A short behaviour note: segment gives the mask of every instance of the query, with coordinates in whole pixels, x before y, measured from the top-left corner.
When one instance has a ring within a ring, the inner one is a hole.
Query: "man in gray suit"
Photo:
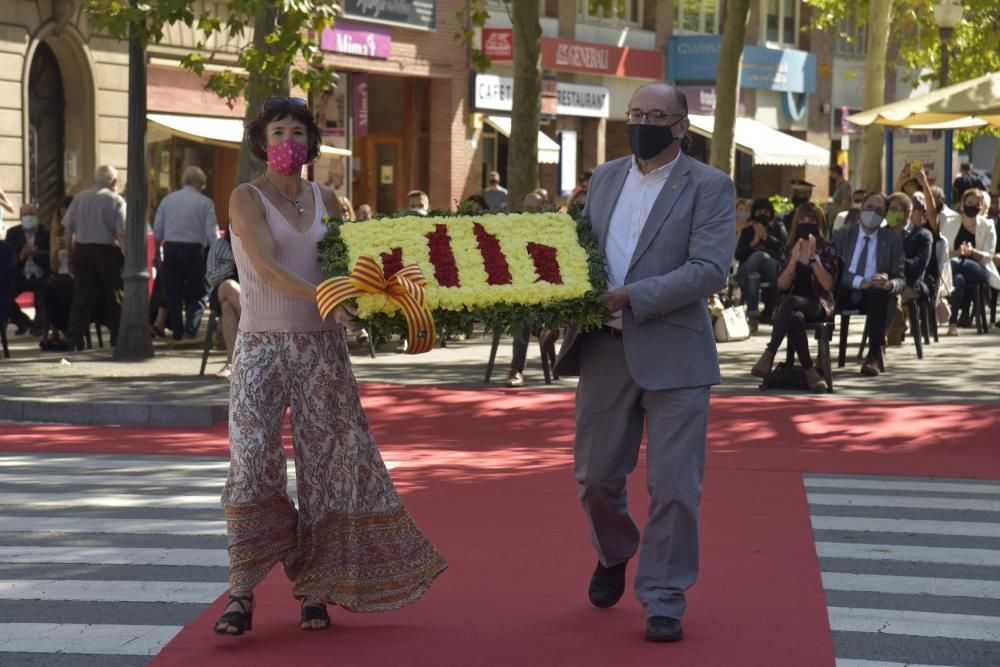
[[[876,377],[880,372],[890,300],[905,287],[904,265],[905,259],[901,238],[882,224],[889,209],[886,197],[879,193],[873,193],[866,198],[862,207],[860,224],[842,227],[834,234],[833,243],[843,264],[837,301],[838,309],[857,308],[866,315],[870,346],[869,353],[861,368],[861,374]]]
[[[608,307],[608,321],[602,329],[585,333],[569,330],[555,367],[559,376],[580,375],[576,401],[575,477],[599,560],[588,590],[592,604],[604,608],[614,605],[624,593],[627,562],[640,550],[635,592],[647,611],[646,638],[652,641],[677,641],[683,637],[680,619],[686,608],[685,591],[693,585],[698,571],[698,516],[705,457],[710,385],[721,382],[717,354],[706,299],[724,286],[735,245],[735,191],[731,178],[682,154],[681,141],[688,131],[687,104],[683,94],[663,82],[641,86],[633,95],[628,116],[628,139],[633,155],[605,163],[593,172],[584,213],[607,259],[609,289],[599,297]],[[645,423],[647,430],[647,484],[651,497],[648,523],[642,538],[627,505],[626,478],[636,465]]]

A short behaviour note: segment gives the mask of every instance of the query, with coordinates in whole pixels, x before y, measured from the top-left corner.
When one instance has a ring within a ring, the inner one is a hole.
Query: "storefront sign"
[[[373,58],[386,59],[390,56],[392,43],[391,32],[388,28],[367,25],[338,20],[332,28],[327,28],[322,35],[320,45],[322,50],[332,52]]]
[[[918,162],[926,172],[929,180],[947,183],[951,181],[951,176],[946,173],[945,165],[947,148],[945,131],[939,130],[912,130],[905,128],[893,128],[891,159],[892,163],[892,173],[887,180],[892,181],[902,170],[903,166]]]
[[[433,30],[436,26],[436,0],[344,0],[342,4],[344,16],[369,22],[399,25],[406,27]]]
[[[356,73],[351,75],[351,83],[353,87],[352,113],[353,127],[353,135],[356,139],[368,136],[369,115],[368,102],[368,91],[367,93],[368,79],[367,74],[361,73]]]
[[[605,118],[609,117],[609,91],[605,87],[562,82],[557,82],[555,88],[556,102],[555,111],[557,115],[564,116],[590,117]],[[513,106],[513,78],[487,74],[477,74],[472,77],[472,88],[471,95],[474,109],[484,111],[511,111]]]
[[[717,99],[715,88],[708,86],[679,86],[676,88],[685,95],[687,100],[690,113],[710,115],[714,113]],[[745,115],[745,106],[743,100],[742,90],[738,104],[738,115]]]
[[[513,61],[513,34],[511,29],[484,28],[482,31],[482,53],[495,62],[508,62]]]
[[[747,88],[796,93],[814,93],[816,89],[816,54],[791,49],[777,50],[748,45],[743,50],[743,66],[741,76],[741,88]],[[717,77],[722,36],[710,35],[706,36],[679,36],[671,39],[668,46],[668,65],[667,80],[677,82],[689,81],[714,82]]]
[[[662,55],[657,51],[578,41],[542,36],[542,68],[553,71],[573,72],[644,79],[662,79]],[[510,28],[483,29],[481,43],[483,52],[493,60],[500,62],[513,61],[513,34]],[[501,48],[501,44],[509,44],[509,52]],[[497,55],[491,54],[494,49]]]

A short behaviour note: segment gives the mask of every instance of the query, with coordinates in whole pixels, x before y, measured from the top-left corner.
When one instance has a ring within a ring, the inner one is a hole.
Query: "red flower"
[[[392,249],[392,253],[380,253],[383,265],[383,272],[386,280],[399,271],[403,269],[402,248],[397,247]]]
[[[443,287],[460,287],[457,267],[451,245],[451,240],[445,224],[436,224],[435,231],[427,234],[429,250],[429,258],[434,267],[434,276],[439,285]]]
[[[484,261],[484,266],[487,272],[489,285],[497,285],[512,284],[512,278],[507,261],[501,250],[497,237],[488,233],[481,224],[477,223],[474,226],[474,233],[477,239],[479,248]]]
[[[536,273],[539,277],[538,281],[543,281],[555,284],[563,284],[559,264],[557,260],[557,249],[546,245],[529,242],[527,246],[527,250],[534,262]]]

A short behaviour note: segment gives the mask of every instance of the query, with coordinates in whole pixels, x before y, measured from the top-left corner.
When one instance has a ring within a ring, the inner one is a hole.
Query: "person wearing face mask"
[[[598,297],[608,310],[605,327],[587,332],[568,330],[554,368],[559,376],[578,376],[574,462],[577,487],[598,557],[587,591],[592,605],[602,608],[614,606],[625,592],[628,562],[639,553],[634,590],[646,613],[646,640],[667,643],[683,639],[681,620],[686,608],[686,591],[694,584],[698,571],[698,518],[706,444],[710,386],[721,382],[716,346],[706,301],[726,284],[735,245],[735,187],[729,176],[686,156],[681,149],[690,125],[686,98],[680,90],[658,81],[638,88],[631,98],[627,115],[627,138],[632,154],[603,164],[593,172],[583,214],[606,256],[609,289]],[[627,509],[626,478],[635,467],[646,424],[647,486],[650,493],[649,518],[642,535]]]
[[[768,199],[762,198],[752,202],[753,214],[750,225],[740,233],[734,257],[739,263],[735,278],[747,309],[749,324],[752,331],[756,331],[761,318],[768,323],[773,312],[775,289],[778,272],[779,261],[788,237],[784,225],[776,219],[773,205]],[[772,286],[765,298],[765,306],[763,315],[758,312],[762,282]]]
[[[904,257],[904,271],[905,285],[896,301],[892,319],[887,332],[887,344],[891,346],[901,345],[907,326],[907,315],[908,305],[912,300],[931,296],[927,275],[931,263],[933,240],[932,233],[916,221],[926,218],[926,200],[922,193],[916,192],[912,199],[903,192],[896,192],[888,197],[887,227],[901,238]]]
[[[954,336],[959,334],[959,310],[966,309],[973,298],[972,290],[979,289],[980,285],[987,284],[994,289],[1000,289],[1000,273],[993,261],[993,256],[996,251],[997,237],[995,224],[983,215],[987,209],[985,192],[974,188],[965,191],[961,200],[961,219],[958,223],[950,222],[941,229],[941,234],[947,241],[951,259],[951,270],[954,290],[951,295],[951,316],[947,335]]]
[[[273,98],[247,126],[245,139],[252,154],[268,164],[263,175],[234,189],[230,199],[230,241],[240,280],[240,316],[230,375],[229,431],[231,466],[222,496],[229,542],[229,600],[213,631],[234,637],[251,630],[255,604],[253,590],[279,561],[293,584],[292,594],[301,602],[300,629],[310,631],[329,629],[328,603],[356,613],[398,609],[418,599],[447,564],[415,524],[393,486],[361,406],[347,347],[345,328],[360,329],[348,307],[340,305],[324,320],[317,304],[317,287],[324,279],[316,245],[328,234],[323,216],[342,218],[336,192],[300,177],[304,166],[319,156],[321,135],[312,113],[300,98]],[[287,496],[286,462],[282,441],[283,424],[289,407],[298,497],[297,509]]]
[[[813,192],[815,185],[803,179],[793,179],[791,182],[791,199],[792,208],[783,216],[782,221],[786,229],[790,229],[796,209],[800,206],[811,201]]]
[[[888,203],[886,197],[878,192],[866,197],[860,216],[860,224],[843,227],[834,237],[833,241],[843,265],[837,303],[846,307],[855,306],[866,315],[871,349],[861,368],[861,374],[868,376],[877,376],[884,362],[883,355],[888,307],[892,295],[900,293],[905,285],[902,240],[885,225]]]
[[[751,200],[744,198],[739,198],[736,202],[735,212],[736,222],[736,227],[737,239],[744,229],[750,225],[751,213]]]
[[[38,207],[34,204],[28,203],[22,205],[20,210],[21,225],[11,228],[7,235],[7,241],[14,249],[18,261],[13,283],[10,308],[10,320],[16,327],[16,335],[22,335],[30,330],[31,335],[36,336],[42,335],[45,323],[44,310],[44,289],[50,275],[49,250],[49,235],[47,230],[39,228]],[[22,311],[16,302],[16,297],[25,292],[33,292],[35,299],[35,316],[33,321]]]
[[[848,222],[848,217],[855,213],[860,212],[865,199],[868,193],[861,189],[853,191],[852,195],[850,207],[839,212],[834,219],[832,228],[832,232],[835,233]]]
[[[828,385],[813,365],[805,324],[829,319],[833,311],[833,284],[837,269],[837,257],[834,247],[829,243],[825,217],[819,207],[807,202],[798,208],[792,222],[791,232],[780,257],[777,285],[780,294],[773,321],[772,335],[765,351],[751,370],[751,374],[766,380],[770,375],[775,357],[783,341],[787,338],[789,348],[797,354],[811,391],[826,392]]]

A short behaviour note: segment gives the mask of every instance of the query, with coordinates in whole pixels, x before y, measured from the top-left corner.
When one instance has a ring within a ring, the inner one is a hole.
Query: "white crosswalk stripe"
[[[804,477],[838,667],[885,667],[962,665],[966,667],[995,667],[1000,664],[1000,483],[926,478],[919,479],[849,475],[808,475]]]
[[[31,661],[20,653],[78,654],[84,664],[101,665],[103,656],[154,656],[205,607],[227,591],[227,559],[224,522],[219,497],[229,464],[225,459],[202,457],[138,457],[0,454],[0,665]]]

